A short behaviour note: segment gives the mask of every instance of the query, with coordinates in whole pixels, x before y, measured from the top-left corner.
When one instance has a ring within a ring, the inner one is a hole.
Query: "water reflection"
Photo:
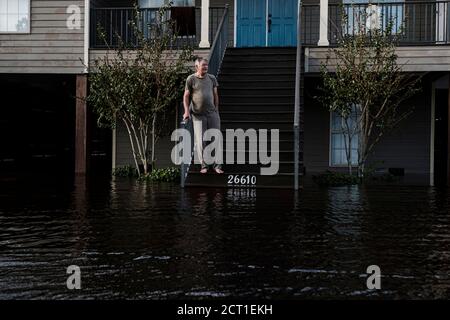
[[[159,185],[143,184],[127,179],[94,180],[77,177],[72,181],[49,183],[36,180],[33,187],[21,181],[7,181],[0,184],[0,298],[131,298],[144,299],[234,297],[261,298],[449,298],[450,218],[448,214],[448,190],[421,187],[389,186],[319,188],[309,187],[298,194],[288,190],[216,189],[189,188],[182,191],[177,185],[163,184]],[[65,289],[66,267],[72,264],[80,265],[82,272],[82,290],[74,292]],[[369,291],[366,286],[366,267],[373,264],[379,265],[382,271],[382,291]]]

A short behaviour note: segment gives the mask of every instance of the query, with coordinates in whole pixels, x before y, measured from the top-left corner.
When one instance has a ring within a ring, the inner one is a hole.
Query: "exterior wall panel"
[[[450,71],[450,46],[443,45],[445,46],[423,46],[397,47],[398,63],[404,66],[403,70],[407,72],[419,72],[442,71]],[[320,72],[320,65],[326,62],[327,55],[329,55],[329,48],[325,47],[320,47],[316,48],[309,48],[306,54],[305,65],[307,72]],[[334,63],[332,54],[331,56],[329,66],[330,71],[333,71]]]
[[[401,107],[407,110],[413,107],[413,113],[401,122],[398,127],[383,137],[366,163],[380,169],[397,168],[405,168],[405,176],[421,177],[422,184],[427,184],[429,180],[430,166],[431,97],[431,86],[428,81],[420,93]],[[307,174],[313,174],[329,170],[343,172],[347,172],[347,167],[329,167],[330,136],[330,115],[324,106],[311,97],[315,94],[312,89],[312,81],[310,77],[306,97],[304,116],[304,161]]]
[[[0,73],[82,73],[84,69],[82,62],[84,50],[84,1],[75,1],[57,0],[51,1],[31,0],[31,34],[0,34]],[[67,7],[71,5],[78,5],[81,10],[81,28],[76,30],[69,30],[66,25],[67,18],[71,15],[66,13]]]

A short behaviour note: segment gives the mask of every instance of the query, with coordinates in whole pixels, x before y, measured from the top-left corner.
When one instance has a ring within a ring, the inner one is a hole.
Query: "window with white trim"
[[[30,0],[0,0],[0,33],[30,33]]]
[[[352,35],[353,34],[358,34],[364,32],[359,28],[364,28],[366,32],[375,29],[387,30],[386,29],[391,22],[392,24],[392,34],[399,33],[405,17],[404,14],[404,0],[378,0],[376,4],[372,4],[370,0],[343,0],[343,4],[345,5],[345,13],[348,19],[344,33]]]
[[[346,127],[344,118],[340,116],[337,112],[331,112],[330,135],[330,166],[347,166],[348,164],[347,160],[346,147],[349,143],[349,132]],[[352,135],[351,148],[351,161],[352,165],[357,165],[358,161],[358,145],[359,135],[357,132]],[[351,116],[348,117],[348,126],[350,129],[350,133],[353,132],[357,123],[357,117],[356,108],[354,108]]]
[[[143,9],[150,9],[144,17],[144,25],[151,24],[155,24],[157,19],[157,10],[165,5],[171,3],[171,7],[166,15],[166,19],[170,19],[174,22],[174,26],[178,36],[196,36],[195,9],[195,0],[139,0],[139,7]],[[144,35],[147,36],[147,30],[144,30]]]

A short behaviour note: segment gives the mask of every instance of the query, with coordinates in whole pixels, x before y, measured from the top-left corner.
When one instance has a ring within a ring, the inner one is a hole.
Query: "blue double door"
[[[263,47],[267,46],[286,47],[295,47],[297,40],[297,16],[298,0],[236,0],[236,47]]]

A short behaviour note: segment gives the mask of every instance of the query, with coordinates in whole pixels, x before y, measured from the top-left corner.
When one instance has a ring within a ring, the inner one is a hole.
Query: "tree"
[[[107,42],[103,31],[101,35],[108,48],[106,55],[95,59],[89,78],[90,84],[88,102],[98,116],[97,123],[100,127],[116,128],[118,122],[122,122],[126,127],[136,168],[139,176],[148,174],[150,167],[155,168],[155,147],[159,138],[166,133],[167,123],[181,98],[183,90],[183,80],[189,70],[188,66],[193,58],[191,48],[174,49],[173,44],[177,38],[174,29],[174,24],[168,18],[167,12],[170,8],[170,4],[161,8],[158,12],[155,21],[149,27],[147,38],[142,30],[139,10],[136,5],[134,18],[130,23],[137,46],[126,42],[116,33],[118,47],[111,49]]]
[[[392,20],[382,27],[366,23],[373,20],[368,16],[356,19],[357,26],[352,35],[348,33],[347,17],[344,12],[342,22],[342,32],[337,47],[329,49],[326,63],[321,65],[321,74],[323,81],[321,89],[321,95],[316,98],[332,112],[336,112],[342,119],[342,131],[345,137],[345,148],[349,174],[352,174],[351,149],[353,139],[358,138],[358,177],[363,178],[366,162],[374,147],[386,133],[394,128],[411,113],[413,109],[403,110],[401,105],[420,90],[418,84],[421,77],[412,75],[403,71],[404,65],[398,64],[397,59],[396,48],[403,29]]]

